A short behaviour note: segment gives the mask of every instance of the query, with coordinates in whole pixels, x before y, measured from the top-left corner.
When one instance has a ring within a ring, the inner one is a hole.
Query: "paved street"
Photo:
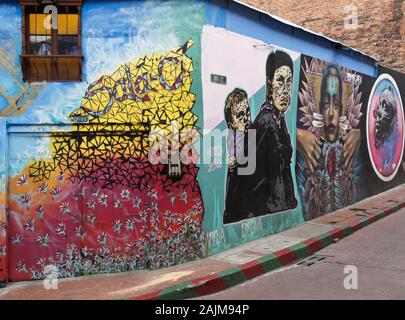
[[[336,245],[332,245],[319,252],[307,264],[312,266],[296,265],[290,266],[286,269],[278,269],[273,273],[230,290],[212,296],[213,299],[222,298],[270,299],[275,298],[356,298],[364,293],[368,296],[386,298],[405,296],[401,284],[405,262],[402,241],[405,237],[405,232],[402,228],[405,222],[404,209],[367,226]],[[155,292],[190,281],[239,267],[244,264],[261,258],[326,233],[340,226],[354,225],[365,219],[370,219],[377,212],[399,203],[403,203],[405,191],[405,184],[383,193],[366,199],[353,205],[313,220],[297,227],[272,235],[258,239],[200,260],[156,270],[138,270],[131,272],[112,274],[105,274],[59,279],[57,290],[47,290],[42,281],[9,282],[6,288],[0,289],[0,300],[27,299],[54,299],[58,300],[81,299],[110,299],[136,297]],[[343,289],[343,269],[345,264],[354,264],[359,266],[359,290],[349,292]]]
[[[320,251],[315,255],[292,265],[264,275],[222,292],[208,296],[202,297],[202,299],[334,299],[405,299],[405,208],[401,211],[377,222],[330,246]],[[344,274],[345,265],[355,265],[358,269],[358,290],[345,290],[343,283],[348,274]]]

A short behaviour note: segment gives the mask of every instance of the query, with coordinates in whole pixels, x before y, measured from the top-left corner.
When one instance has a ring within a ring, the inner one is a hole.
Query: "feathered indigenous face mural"
[[[343,207],[355,201],[358,194],[360,165],[357,156],[360,145],[360,135],[359,122],[362,116],[362,93],[360,88],[362,83],[362,76],[342,67],[326,63],[318,59],[303,56],[302,61],[301,79],[299,95],[299,108],[297,128],[297,147],[298,151],[297,168],[298,185],[302,192],[302,202],[304,206],[304,216],[307,221],[323,214]]]
[[[43,279],[46,266],[50,264],[57,267],[60,277],[64,277],[103,272],[117,272],[145,268],[156,268],[182,263],[203,255],[205,242],[202,230],[203,206],[199,185],[196,179],[198,169],[195,165],[198,154],[188,145],[197,139],[196,116],[192,111],[196,97],[191,91],[193,63],[187,52],[193,43],[190,39],[182,46],[168,52],[150,54],[120,66],[114,73],[101,77],[88,86],[81,104],[70,116],[71,120],[83,122],[73,125],[72,131],[51,133],[50,138],[52,157],[30,162],[20,174],[10,179],[10,280]],[[187,149],[188,162],[182,162],[175,174],[171,174],[171,164],[157,161],[162,155],[155,151],[153,161],[149,157],[152,147],[166,145]],[[177,141],[172,134],[173,122],[180,137]]]

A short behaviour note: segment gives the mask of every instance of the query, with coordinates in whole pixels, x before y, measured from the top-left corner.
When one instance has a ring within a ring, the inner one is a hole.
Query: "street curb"
[[[348,236],[368,225],[390,215],[405,207],[405,201],[399,201],[382,209],[378,210],[367,217],[351,224],[338,227],[316,237],[310,238],[292,246],[272,253],[250,262],[226,270],[218,273],[205,276],[181,283],[167,288],[142,295],[128,298],[125,300],[174,300],[194,298],[219,292],[242,283],[253,278],[294,262],[311,255],[335,242]]]

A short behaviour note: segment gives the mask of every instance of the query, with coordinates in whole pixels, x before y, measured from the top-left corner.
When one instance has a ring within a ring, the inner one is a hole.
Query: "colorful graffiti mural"
[[[226,100],[224,113],[226,122],[228,127],[227,148],[228,155],[227,160],[228,171],[227,174],[226,193],[224,215],[223,222],[228,223],[237,222],[248,217],[249,213],[249,209],[246,205],[250,194],[248,182],[246,176],[240,174],[239,169],[246,164],[240,159],[246,157],[248,150],[247,146],[248,140],[248,130],[252,125],[250,108],[247,93],[240,89],[234,89],[228,96]]]
[[[291,170],[292,147],[291,140],[284,117],[285,112],[289,109],[292,95],[293,73],[293,62],[289,55],[282,51],[274,51],[268,56],[266,64],[266,97],[254,121],[250,124],[250,108],[248,104],[246,92],[237,102],[235,107],[231,105],[235,91],[228,96],[225,109],[225,117],[228,127],[232,129],[228,137],[228,146],[231,145],[232,152],[228,152],[228,177],[225,209],[224,214],[224,223],[237,222],[241,220],[293,209],[298,205],[294,195],[294,188]],[[243,134],[247,129],[254,130],[256,138],[251,141],[255,146],[254,166],[252,168],[253,173],[244,175],[235,169],[235,165],[240,167],[241,151],[245,157],[249,149],[244,146],[247,140]],[[237,152],[237,148],[243,150]]]
[[[206,212],[212,212],[204,217],[204,229],[207,233],[207,239],[210,253],[218,252],[235,245],[273,233],[281,231],[303,223],[295,177],[295,145],[296,111],[300,59],[297,53],[266,44],[259,40],[250,38],[219,28],[204,26],[202,36],[202,62],[204,123],[205,133],[203,140],[206,145],[214,144],[212,148],[204,151],[201,156],[203,160],[199,176]],[[224,150],[218,160],[214,155],[215,162],[208,162],[207,155],[213,150]],[[211,80],[212,75],[217,75],[226,79],[226,83],[219,83]],[[222,149],[223,143],[226,139],[226,149]],[[240,174],[240,169],[246,170],[244,174]]]
[[[299,153],[299,159],[297,163],[298,180],[302,190],[302,198],[304,206],[304,214],[307,220],[312,219],[320,215],[346,206],[360,199],[360,181],[361,163],[357,157],[361,142],[359,124],[363,115],[362,111],[362,93],[360,87],[362,83],[362,76],[344,68],[324,62],[314,58],[302,57],[302,72],[297,138],[297,146]]]
[[[22,82],[18,58],[21,40],[18,28],[6,27],[0,18],[0,145],[0,282],[43,278],[49,265],[55,266],[60,277],[171,266],[210,255],[264,236],[285,230],[404,182],[405,170],[401,170],[404,145],[404,75],[380,67],[378,78],[271,44],[211,24],[225,26],[226,9],[219,10],[213,19],[213,4],[202,1],[174,1],[160,1],[158,6],[152,1],[124,1],[117,3],[87,0],[83,7],[84,81],[79,83],[51,83],[36,85]],[[0,17],[7,12],[21,28],[21,14],[16,3],[0,7]],[[154,23],[140,24],[146,15]],[[254,167],[252,172],[240,174],[240,170]]]
[[[370,95],[369,104],[367,114],[367,140],[370,157],[374,170],[378,177],[384,181],[389,181],[394,178],[401,165],[403,155],[405,138],[404,135],[404,118],[402,101],[397,84],[393,78],[387,74],[382,74],[376,81]]]
[[[165,54],[148,55],[120,67],[111,76],[103,76],[91,84],[85,94],[80,108],[70,114],[71,119],[87,118],[88,123],[74,125],[72,131],[51,133],[52,158],[29,163],[24,171],[9,182],[10,194],[10,216],[9,231],[11,236],[10,259],[10,280],[39,279],[44,276],[44,267],[50,263],[57,266],[62,277],[97,272],[116,272],[148,267],[155,268],[181,263],[203,256],[204,242],[202,230],[203,206],[199,186],[196,180],[198,170],[193,163],[181,165],[181,171],[176,177],[169,176],[168,164],[151,164],[148,157],[149,148],[165,140],[171,146],[171,123],[176,122],[180,134],[195,128],[196,116],[191,112],[195,99],[191,89],[192,59],[185,54],[192,44],[191,40],[180,47]],[[187,141],[179,141],[181,149]]]

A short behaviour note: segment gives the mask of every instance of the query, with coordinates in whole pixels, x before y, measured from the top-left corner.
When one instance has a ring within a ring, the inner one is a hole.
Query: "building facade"
[[[290,21],[306,28],[340,41],[347,45],[365,52],[374,57],[383,65],[404,72],[405,70],[405,50],[403,45],[405,37],[405,22],[404,18],[405,4],[402,0],[373,1],[369,0],[352,1],[348,0],[326,1],[304,1],[288,0],[284,1],[266,0],[243,0],[242,2]]]
[[[235,1],[211,0],[136,1],[76,0],[58,1],[57,6],[36,0],[11,0],[0,4],[0,282],[42,279],[53,269],[62,277],[167,267],[204,257],[292,227],[403,183],[405,174],[402,162],[404,146],[404,74],[377,66],[373,58],[327,38],[281,21]]]

